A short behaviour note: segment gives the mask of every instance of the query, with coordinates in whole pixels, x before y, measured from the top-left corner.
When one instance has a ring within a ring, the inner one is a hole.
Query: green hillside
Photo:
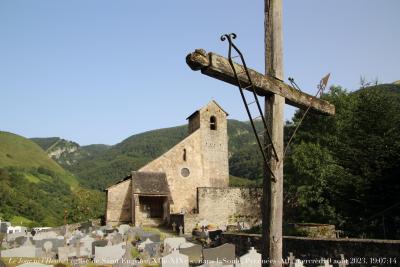
[[[55,162],[49,159],[46,153],[36,144],[32,142],[25,138],[15,134],[0,131],[0,167],[6,167],[11,166],[25,168],[31,168],[44,167],[52,171],[61,173],[65,171]]]
[[[25,138],[15,134],[0,131],[0,168],[9,167],[24,169],[37,169],[39,168],[47,170],[58,175],[62,181],[73,187],[78,186],[78,182],[74,176],[68,173],[59,165],[48,157],[46,153],[35,143]]]
[[[22,222],[29,226],[38,225],[44,225],[53,226],[63,224],[64,210],[68,210],[68,220],[71,222],[80,221],[89,218],[96,218],[103,214],[104,202],[104,198],[101,192],[80,188],[75,176],[66,171],[46,154],[39,146],[32,141],[23,137],[7,132],[0,132],[0,218],[18,223]]]

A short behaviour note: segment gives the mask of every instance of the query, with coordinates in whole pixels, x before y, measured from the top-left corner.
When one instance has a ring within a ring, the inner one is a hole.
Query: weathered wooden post
[[[267,153],[270,168],[275,178],[273,179],[271,172],[264,168],[263,191],[263,200],[261,204],[262,214],[262,238],[264,247],[262,253],[263,266],[282,266],[282,228],[283,206],[283,149],[284,112],[285,98],[279,94],[265,95],[265,117],[278,158],[270,151]],[[265,37],[265,75],[274,77],[280,80],[284,80],[283,65],[282,26],[282,0],[264,0],[264,5],[265,19],[264,23]],[[268,265],[267,261],[271,262]]]

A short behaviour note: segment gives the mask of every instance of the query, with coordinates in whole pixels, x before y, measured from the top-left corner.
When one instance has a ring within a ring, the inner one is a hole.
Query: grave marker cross
[[[267,122],[273,145],[276,149],[277,157],[268,152],[268,164],[271,172],[264,171],[263,198],[261,205],[263,220],[263,248],[262,252],[263,266],[282,266],[282,225],[283,203],[283,149],[284,107],[285,103],[299,108],[306,109],[310,107],[310,111],[330,115],[334,115],[336,107],[328,102],[299,91],[283,82],[282,16],[282,0],[264,0],[265,6],[265,75],[247,68],[252,81],[252,86],[256,94],[265,97],[265,118]],[[199,70],[206,75],[237,86],[245,89],[250,85],[246,72],[234,72],[228,59],[214,53],[208,53],[201,49],[197,49],[186,57],[186,62],[192,70]],[[246,70],[244,66],[234,63],[235,70]]]

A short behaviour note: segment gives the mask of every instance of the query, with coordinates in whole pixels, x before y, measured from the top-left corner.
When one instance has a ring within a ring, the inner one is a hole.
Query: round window
[[[190,174],[190,172],[188,168],[182,168],[181,171],[181,175],[184,177],[188,177]]]

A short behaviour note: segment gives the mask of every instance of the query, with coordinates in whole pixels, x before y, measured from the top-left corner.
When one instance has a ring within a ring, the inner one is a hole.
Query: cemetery
[[[256,267],[261,266],[261,236],[257,235],[222,231],[207,231],[207,227],[213,227],[205,221],[199,222],[200,234],[189,234],[183,233],[181,224],[178,228],[175,223],[169,228],[155,228],[136,226],[125,224],[114,226],[107,225],[102,226],[97,223],[84,223],[81,227],[77,224],[64,227],[48,228],[37,233],[32,229],[17,237],[13,236],[4,240],[1,255],[2,260],[7,263],[6,266],[40,267],[53,266],[85,266],[89,264],[103,266],[180,266],[184,267],[195,266],[219,266]],[[288,266],[351,266],[356,263],[357,255],[364,255],[364,260],[369,259],[384,252],[389,258],[394,259],[398,256],[400,245],[399,241],[378,240],[284,237],[284,255],[288,255],[279,263]],[[342,252],[347,251],[347,256]],[[369,262],[364,265],[369,266]]]

